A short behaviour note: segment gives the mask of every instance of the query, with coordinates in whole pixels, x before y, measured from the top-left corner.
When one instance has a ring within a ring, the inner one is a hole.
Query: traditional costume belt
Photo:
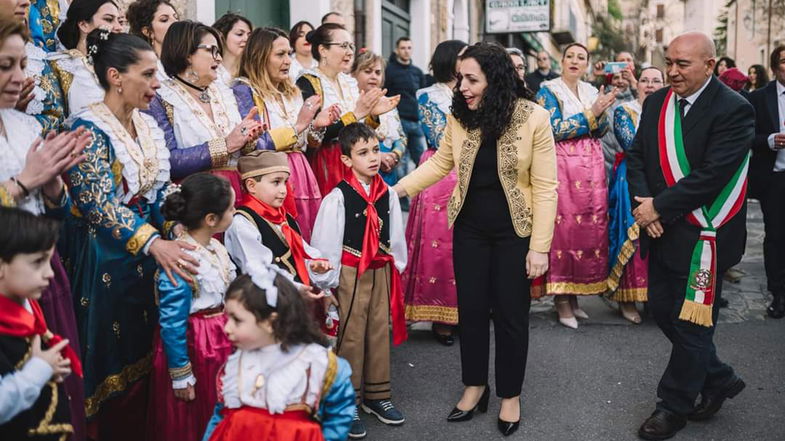
[[[203,318],[208,318],[216,316],[223,314],[224,308],[223,305],[200,310],[190,315],[192,316]]]
[[[368,269],[380,269],[390,264],[390,307],[392,320],[393,334],[393,341],[394,345],[398,345],[404,342],[407,338],[407,332],[404,312],[405,308],[401,286],[402,286],[400,274],[395,266],[395,261],[392,255],[378,253],[368,266]],[[346,251],[342,252],[341,265],[358,268],[360,263],[360,257],[354,255]]]
[[[699,238],[693,249],[687,283],[685,300],[679,316],[680,319],[708,327],[713,326],[712,311],[715,293],[717,260],[716,241],[717,230],[734,217],[741,209],[746,198],[747,175],[750,153],[747,153],[740,166],[716,198],[709,204],[696,209],[686,215],[686,220],[691,224],[700,228]],[[658,125],[659,155],[660,165],[666,182],[669,188],[690,174],[691,169],[685,149],[678,101],[671,88],[668,92],[660,112]]]

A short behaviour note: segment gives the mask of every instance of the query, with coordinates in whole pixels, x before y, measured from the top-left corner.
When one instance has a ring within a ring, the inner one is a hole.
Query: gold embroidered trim
[[[168,370],[170,377],[174,380],[181,379],[190,375],[192,375],[192,366],[189,361],[186,365],[178,368],[169,368]]]
[[[126,243],[126,250],[133,255],[137,255],[152,236],[159,233],[154,227],[149,224],[143,224]]]
[[[208,147],[212,165],[213,168],[227,166],[229,159],[229,154],[225,138],[215,138],[208,141]]]
[[[7,207],[16,207],[16,202],[6,187],[0,184],[0,206]]]
[[[322,87],[320,78],[310,74],[304,74],[303,77],[310,83],[314,90],[317,95],[324,99],[324,92]]]
[[[369,126],[369,127],[373,129],[377,129],[381,124],[380,118],[369,115],[364,120],[365,124]],[[403,140],[405,143],[406,139],[404,136]]]
[[[546,285],[546,291],[547,295],[559,295],[563,294],[572,295],[596,295],[604,293],[607,289],[607,279],[600,282],[590,283],[558,282],[548,282]]]
[[[608,288],[611,293],[617,290],[625,267],[632,258],[635,252],[636,248],[634,241],[638,239],[640,234],[640,230],[638,224],[634,224],[628,229],[627,234],[628,238],[622,246],[614,264],[610,272],[607,282]]]
[[[450,307],[430,305],[406,305],[405,315],[407,320],[414,321],[428,321],[454,325],[458,323],[458,312],[457,307]]]
[[[648,302],[648,289],[644,287],[642,288],[623,288],[619,289],[611,296],[610,300],[618,302]]]
[[[16,365],[14,370],[21,370],[26,362],[31,358],[32,354],[32,338],[28,337],[24,339],[27,343],[27,351]]]
[[[358,121],[355,115],[352,111],[342,114],[340,120],[345,126]]]
[[[361,252],[345,245],[343,245],[342,250],[346,252],[359,258],[360,257],[362,256]]]
[[[379,249],[385,253],[389,255],[392,255],[392,251],[390,247],[388,247],[384,244],[380,242],[379,245]]]
[[[337,376],[338,364],[337,357],[332,350],[328,350],[327,353],[328,360],[327,363],[327,367],[324,376],[324,380],[320,399],[325,399],[329,392],[332,387]]]
[[[122,391],[126,389],[128,385],[136,381],[149,372],[152,366],[152,353],[146,354],[146,356],[134,363],[125,367],[120,373],[106,377],[102,383],[97,386],[95,394],[85,399],[85,410],[88,418],[94,416],[99,410],[102,403],[111,395]]]
[[[480,146],[480,129],[468,131],[466,139],[463,142],[457,167],[457,173],[458,181],[452,196],[448,203],[448,226],[452,227],[461,209],[466,196],[473,169],[475,159]]]
[[[165,110],[166,115],[167,119],[171,125],[174,125],[174,106],[170,103],[168,101],[162,100],[161,101]]]
[[[73,82],[74,75],[71,73],[61,68],[58,62],[52,62],[51,65],[54,72],[60,83],[64,96],[64,104],[68,102],[67,97],[70,89]]]
[[[524,100],[519,100],[512,115],[511,124],[499,139],[497,146],[499,177],[506,196],[514,228],[519,237],[531,236],[532,230],[532,222],[533,216],[532,209],[528,205],[522,191],[517,187],[519,170],[518,169],[518,148],[515,144],[523,140],[517,134],[517,129],[527,121],[533,110],[532,104]]]
[[[56,410],[59,399],[57,384],[53,381],[49,381],[47,385],[51,390],[51,400],[43,418],[39,423],[37,427],[33,429],[29,429],[27,433],[29,437],[41,435],[63,434],[58,440],[63,441],[67,440],[67,435],[73,433],[73,427],[71,424],[65,423],[50,424]]]

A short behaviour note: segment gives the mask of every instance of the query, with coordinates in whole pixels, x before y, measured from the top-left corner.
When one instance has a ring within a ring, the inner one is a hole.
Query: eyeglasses
[[[518,71],[526,71],[526,66],[524,65],[519,65],[514,68]]]
[[[331,43],[326,43],[323,45],[328,46],[337,46],[344,50],[345,51],[349,51],[354,52],[355,48],[356,48],[355,44],[350,42],[346,42],[338,43],[333,42]]]
[[[655,85],[659,84],[663,84],[663,81],[659,79],[647,80],[649,79],[642,79],[637,82],[644,84],[651,84]]]
[[[204,49],[210,51],[211,54],[214,60],[218,60],[221,56],[221,52],[219,47],[216,45],[210,45],[202,44],[204,45],[199,45],[198,44],[197,49]]]

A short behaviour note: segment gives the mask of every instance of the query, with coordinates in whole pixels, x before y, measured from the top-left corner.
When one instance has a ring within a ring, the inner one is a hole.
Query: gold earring
[[[122,87],[118,87],[118,94],[122,95],[123,91]]]

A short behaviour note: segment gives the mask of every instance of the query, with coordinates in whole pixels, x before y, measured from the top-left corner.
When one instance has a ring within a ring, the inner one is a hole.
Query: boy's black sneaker
[[[362,408],[366,413],[375,415],[380,422],[389,425],[399,425],[404,423],[405,419],[401,412],[397,410],[389,399],[384,399],[380,400],[364,400],[362,404]]]
[[[358,408],[356,408],[355,411],[351,427],[349,433],[349,438],[354,439],[360,439],[365,438],[367,434],[365,426],[359,416]]]

